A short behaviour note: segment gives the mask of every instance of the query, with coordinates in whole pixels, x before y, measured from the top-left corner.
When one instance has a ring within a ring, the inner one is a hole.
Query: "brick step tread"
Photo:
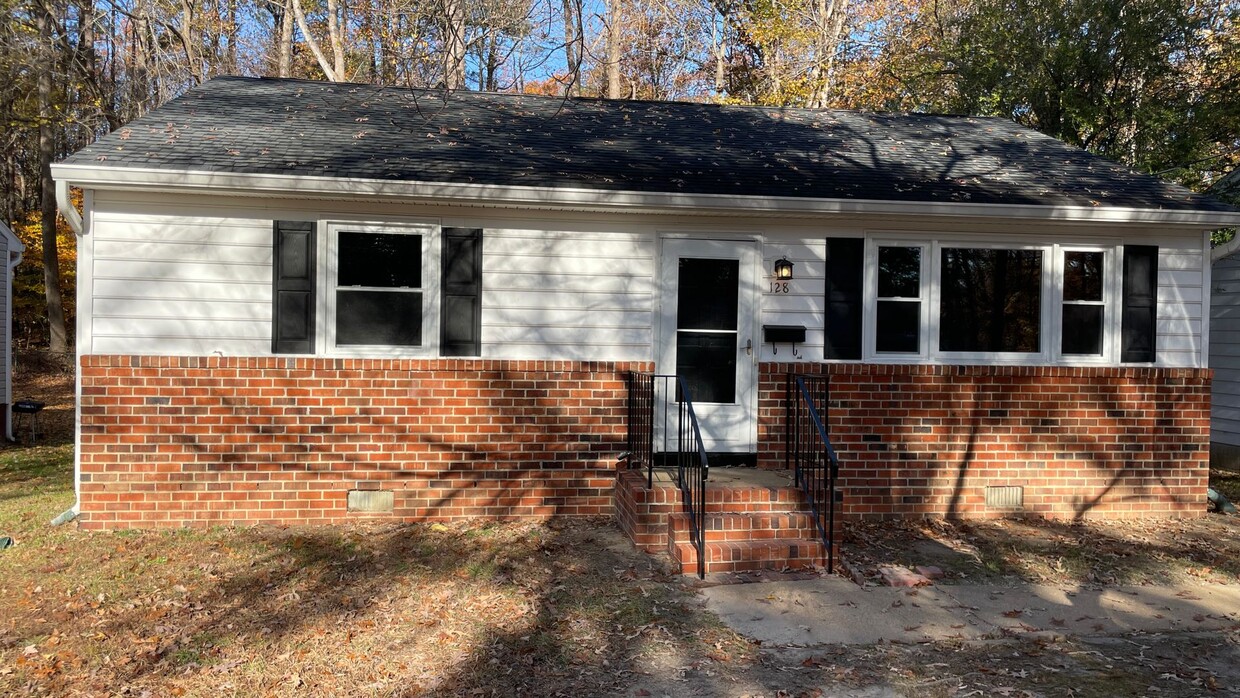
[[[803,499],[800,490],[792,486],[772,488],[753,486],[722,486],[712,483],[708,480],[706,486],[706,497],[708,503],[760,503],[783,504],[794,506],[802,504]]]
[[[784,513],[718,514],[706,514],[705,528],[707,541],[778,540],[814,539],[819,535],[811,513],[802,512]],[[689,515],[684,512],[668,516],[668,533],[675,542],[688,541],[691,529]]]
[[[706,547],[707,572],[740,571],[762,569],[804,569],[825,565],[825,546],[819,541],[775,541],[707,542]],[[697,571],[697,550],[689,543],[676,543],[671,549],[673,560],[682,568],[682,573],[694,575]]]

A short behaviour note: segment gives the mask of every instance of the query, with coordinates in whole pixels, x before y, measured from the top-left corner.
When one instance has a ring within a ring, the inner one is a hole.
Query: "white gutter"
[[[87,165],[56,164],[51,167],[59,187],[69,184],[90,188],[149,188],[157,190],[271,195],[355,197],[363,196],[459,204],[466,200],[492,206],[638,212],[695,212],[719,215],[752,214],[814,215],[829,214],[856,214],[925,217],[995,218],[1094,223],[1138,223],[1189,225],[1210,228],[1240,226],[1240,212],[1184,211],[1097,206],[1021,205],[730,195],[600,190],[596,189],[376,180],[296,175],[231,173],[143,168],[103,168]]]
[[[69,182],[57,178],[55,186],[55,193],[57,205],[62,215],[65,219],[73,232],[77,235],[82,235],[83,225],[81,216],[71,202],[69,196]]]
[[[76,518],[80,511],[81,470],[80,463],[81,446],[80,439],[81,371],[75,370],[75,415],[74,474],[74,488],[75,500],[71,507],[54,518],[50,523],[55,527],[69,522]],[[57,178],[55,187],[56,201],[60,212],[76,236],[81,237],[84,233],[83,219],[71,201],[69,195],[69,182]]]

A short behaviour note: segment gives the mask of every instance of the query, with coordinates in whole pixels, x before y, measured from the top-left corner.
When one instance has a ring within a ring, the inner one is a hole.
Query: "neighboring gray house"
[[[0,386],[0,405],[3,405],[3,417],[5,425],[5,436],[10,440],[14,440],[12,408],[13,399],[11,382],[13,361],[12,356],[12,305],[13,291],[12,286],[15,269],[22,259],[24,245],[3,222],[0,222],[0,261],[0,292],[3,296],[0,300],[0,358],[3,362],[3,380]]]
[[[1240,254],[1236,253],[1240,239],[1220,246],[1214,252],[1211,272],[1209,353],[1213,375],[1211,406],[1211,455],[1213,463],[1234,465],[1240,462]]]

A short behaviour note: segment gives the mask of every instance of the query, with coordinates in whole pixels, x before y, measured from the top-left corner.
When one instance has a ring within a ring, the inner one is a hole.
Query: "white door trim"
[[[661,237],[659,271],[659,297],[656,324],[656,363],[658,374],[676,374],[678,266],[680,258],[734,259],[738,261],[738,293],[736,402],[732,404],[693,402],[701,427],[704,444],[708,452],[756,453],[757,438],[758,366],[760,343],[757,333],[760,313],[761,245],[759,240],[746,236],[741,239],[724,234],[717,238],[667,236]]]

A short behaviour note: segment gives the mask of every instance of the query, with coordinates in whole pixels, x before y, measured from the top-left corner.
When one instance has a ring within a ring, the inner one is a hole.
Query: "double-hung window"
[[[1109,297],[1115,293],[1108,293],[1107,274],[1107,254],[1101,249],[1064,249],[1062,253],[1062,328],[1060,348],[1063,355],[1078,357],[1100,357],[1106,353],[1106,328],[1109,320],[1107,310]]]
[[[877,248],[876,304],[873,343],[876,354],[922,356],[925,319],[923,311],[928,308],[926,301],[925,268],[926,246],[880,244]]]
[[[438,231],[432,227],[384,225],[380,226],[334,223],[327,226],[326,271],[324,278],[326,348],[328,352],[394,355],[419,355],[433,353],[439,342],[439,296]]]
[[[482,352],[481,317],[483,229],[462,227],[442,228],[437,225],[406,223],[318,222],[303,220],[274,220],[273,225],[272,354],[322,354],[342,356],[424,357],[429,356],[480,356]]]
[[[915,241],[877,238],[869,240],[866,249],[864,359],[879,361],[937,360],[946,363],[1094,363],[1116,361],[1119,330],[1119,301],[1118,246],[1033,245],[1020,243],[969,242],[946,239]]]

